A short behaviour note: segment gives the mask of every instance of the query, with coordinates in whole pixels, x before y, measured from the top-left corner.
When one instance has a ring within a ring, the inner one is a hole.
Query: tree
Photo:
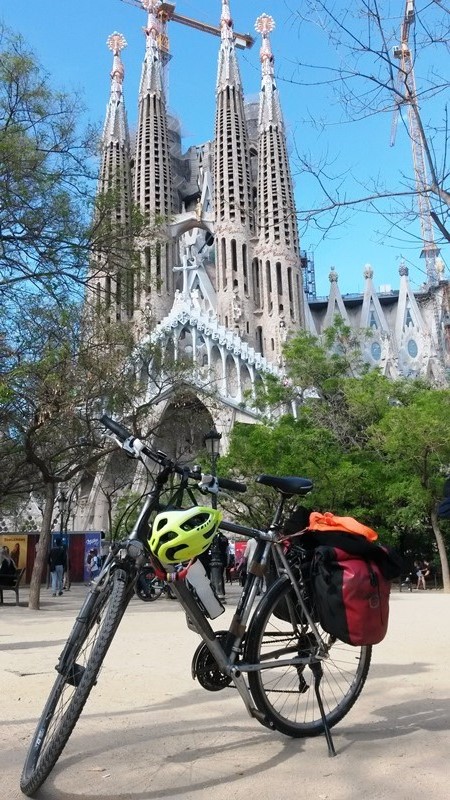
[[[148,372],[158,352],[150,342],[135,345],[131,323],[109,324],[98,316],[95,328],[91,328],[86,318],[84,305],[67,302],[63,308],[60,303],[41,300],[24,308],[21,320],[12,320],[9,329],[9,358],[0,380],[0,391],[6,401],[2,408],[2,437],[0,441],[0,463],[12,449],[33,479],[31,484],[22,483],[28,492],[32,487],[43,495],[43,520],[38,550],[30,585],[30,608],[38,608],[41,576],[44,568],[58,485],[76,483],[84,473],[99,465],[116,447],[110,440],[105,441],[96,421],[104,409],[120,415],[135,432],[148,436],[151,431],[151,408],[177,381],[186,382],[182,362],[172,365],[166,360],[164,373],[159,369],[154,377],[152,397],[148,395]]]
[[[117,190],[114,185],[96,197],[97,156],[99,141],[98,133],[90,127],[83,132],[78,124],[84,110],[80,98],[53,88],[47,75],[21,37],[3,26],[0,30],[0,309],[4,320],[42,292],[59,300],[83,291],[90,262],[92,279],[95,267],[92,254],[102,252],[101,270],[115,274],[119,263],[128,269],[136,268],[137,261],[133,253],[133,238],[144,230],[142,217],[136,209],[132,210],[126,225],[110,224],[118,203]]]
[[[450,392],[446,390],[424,390],[413,395],[410,403],[392,408],[372,430],[372,440],[380,449],[386,461],[386,514],[392,521],[413,527],[423,521],[432,528],[435,537],[443,578],[444,590],[450,593],[450,579],[446,540],[438,520],[436,510],[443,494],[443,482],[442,473],[447,469],[450,462],[450,443],[448,435],[448,427],[450,423]]]
[[[368,370],[357,378],[349,374],[349,363],[343,354],[330,354],[325,346],[304,332],[290,342],[285,351],[288,382],[271,380],[267,394],[261,393],[261,403],[275,397],[278,403],[297,397],[297,419],[290,415],[265,420],[258,426],[236,425],[232,433],[229,455],[221,461],[222,468],[241,480],[250,481],[249,497],[244,496],[246,518],[253,524],[266,525],[273,506],[273,494],[250,480],[259,473],[293,474],[311,478],[315,487],[305,501],[307,507],[353,516],[369,524],[379,532],[381,541],[400,547],[413,532],[419,551],[416,555],[430,554],[430,530],[435,540],[445,588],[450,589],[447,549],[449,542],[437,519],[436,508],[443,494],[443,475],[450,467],[450,445],[447,432],[450,421],[450,391],[436,390],[419,381],[390,381],[375,370]],[[306,393],[294,382],[303,378],[306,386],[315,386],[315,392]]]
[[[116,213],[122,201],[115,180],[96,194],[98,135],[94,130],[81,131],[78,122],[83,108],[78,97],[53,89],[49,78],[19,35],[0,27],[0,355],[4,356],[0,369],[1,430],[0,439],[0,499],[4,507],[32,489],[43,496],[43,521],[39,548],[31,583],[30,606],[38,608],[40,584],[58,486],[62,483],[75,483],[109,453],[93,422],[102,407],[128,417],[133,431],[148,434],[152,427],[150,409],[169,391],[183,371],[181,358],[176,366],[167,358],[163,369],[153,370],[158,361],[158,350],[148,341],[136,345],[130,311],[133,307],[132,287],[138,284],[130,273],[141,268],[137,247],[140,236],[151,237],[159,225],[144,225],[140,211],[130,208],[125,216]],[[111,286],[122,285],[125,322],[108,308],[108,297],[97,290],[109,280]],[[148,390],[149,373],[154,371],[151,397]]]
[[[426,218],[430,213],[437,227],[434,233],[445,240],[450,240],[450,194],[448,190],[448,76],[439,72],[439,53],[446,59],[450,34],[450,18],[447,8],[436,2],[415,7],[414,0],[403,3],[393,14],[389,1],[359,0],[350,6],[325,0],[317,0],[298,9],[291,6],[292,19],[298,23],[300,36],[314,36],[320,57],[316,63],[297,62],[298,78],[292,74],[288,81],[329,86],[333,97],[327,107],[337,109],[340,117],[324,119],[323,124],[357,124],[366,119],[376,121],[376,116],[388,113],[400,118],[414,150],[414,159],[394,172],[394,178],[382,183],[379,178],[380,164],[372,157],[373,180],[354,181],[350,190],[345,167],[333,177],[333,166],[299,154],[300,169],[314,177],[319,198],[316,206],[300,212],[300,217],[326,231],[356,205],[385,219],[391,234],[402,235],[419,216],[427,228]],[[422,238],[432,236],[422,225]],[[416,227],[410,232],[417,239]]]

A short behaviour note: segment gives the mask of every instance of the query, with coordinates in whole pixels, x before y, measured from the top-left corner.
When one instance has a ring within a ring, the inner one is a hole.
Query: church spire
[[[132,185],[130,144],[127,120],[124,104],[123,93],[124,69],[120,54],[127,44],[122,34],[115,32],[107,38],[107,46],[113,53],[110,94],[107,106],[102,138],[101,163],[98,186],[98,214],[102,216],[107,215],[111,222],[111,229],[115,231],[115,244],[107,255],[101,251],[97,253],[91,266],[91,271],[97,282],[97,293],[103,299],[107,310],[114,308],[110,315],[110,319],[120,319],[125,315],[129,317],[133,315],[134,301],[133,270],[126,264],[117,258],[116,248],[125,252],[127,248],[124,244],[130,234],[131,212],[131,189]],[[104,207],[101,200],[101,196],[111,192],[111,198]]]
[[[220,22],[221,34],[221,45],[219,53],[218,71],[217,78],[217,90],[223,89],[228,85],[232,85],[237,87],[241,87],[241,80],[235,50],[235,40],[233,28],[233,22],[229,4],[229,0],[222,0],[222,9]]]
[[[162,30],[161,22],[158,16],[158,9],[161,4],[161,0],[140,0],[143,7],[147,12],[147,25],[143,28],[146,38],[146,52],[142,69],[139,93],[139,100],[149,92],[154,92],[158,95],[163,94],[163,66],[161,58],[160,41]]]
[[[140,0],[147,13],[147,23],[144,29],[146,40],[146,49],[142,70],[140,84],[134,179],[134,198],[149,225],[153,227],[158,219],[161,224],[168,223],[172,214],[172,195],[171,164],[163,74],[164,70],[163,55],[161,48],[162,24],[158,12],[162,4],[159,0]],[[142,288],[147,296],[141,298],[141,303],[151,310],[152,323],[157,323],[168,313],[173,299],[172,246],[168,241],[160,241],[156,244],[149,241],[143,252],[143,272],[145,276]]]
[[[221,26],[221,42],[219,52],[216,94],[217,102],[216,109],[214,173],[216,229],[216,274],[217,310],[220,323],[238,332],[254,344],[253,290],[250,279],[250,267],[251,257],[248,244],[254,228],[251,197],[250,161],[242,85],[235,50],[235,38],[230,8],[228,0],[222,0]]]
[[[258,256],[262,301],[261,331],[263,354],[268,358],[280,361],[282,357],[282,345],[289,330],[295,330],[304,323],[302,280],[299,244],[292,181],[289,164],[283,120],[274,73],[274,60],[269,36],[275,27],[274,18],[264,13],[256,20],[255,29],[263,36],[260,53],[262,76],[259,115],[258,159],[258,242],[254,254]]]
[[[269,35],[275,27],[275,21],[271,16],[263,14],[259,17],[255,25],[255,29],[262,34],[262,43],[260,51],[261,68],[262,74],[259,123],[262,129],[266,129],[271,125],[278,125],[282,130],[283,126],[283,120],[275,78],[274,71],[274,57],[272,51]]]
[[[112,138],[120,144],[129,144],[128,139],[128,130],[123,98],[124,67],[122,62],[120,53],[128,45],[122,33],[114,32],[107,38],[107,47],[113,52],[113,64],[111,72],[111,83],[110,96],[107,109],[103,134],[103,143]]]
[[[136,144],[135,199],[144,214],[152,219],[156,216],[168,219],[172,213],[171,197],[170,164],[167,123],[166,106],[163,84],[163,66],[159,44],[161,25],[157,12],[161,4],[160,0],[141,0],[143,8],[147,10],[147,24],[144,30],[146,38],[146,50],[142,70],[139,94],[138,127]]]

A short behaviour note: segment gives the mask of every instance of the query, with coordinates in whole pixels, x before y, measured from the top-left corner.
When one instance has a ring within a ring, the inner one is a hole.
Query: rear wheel
[[[349,712],[362,690],[369,670],[371,655],[371,646],[355,647],[344,643],[325,633],[317,622],[317,628],[326,647],[327,656],[320,659],[316,658],[317,641],[299,605],[288,578],[280,577],[257,608],[247,634],[244,660],[250,663],[262,664],[279,660],[280,664],[260,671],[248,673],[249,686],[255,703],[277,730],[287,735],[297,737],[314,736],[323,733],[324,728],[315,692],[315,673],[320,675],[320,690],[328,726],[332,727]],[[305,660],[304,664],[290,665],[281,663],[298,655]],[[311,606],[312,616],[316,620],[315,609]]]
[[[89,592],[57,665],[58,674],[29,747],[20,782],[21,790],[30,797],[40,787],[55,765],[76,724],[92,688],[96,682],[99,670],[132,594],[127,573],[123,570],[116,570],[99,589]]]

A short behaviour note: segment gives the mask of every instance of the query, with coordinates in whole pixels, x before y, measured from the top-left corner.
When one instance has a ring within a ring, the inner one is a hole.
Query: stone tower
[[[216,94],[216,116],[214,150],[214,189],[215,206],[217,315],[219,323],[239,334],[248,342],[255,346],[255,325],[253,288],[250,275],[252,240],[254,229],[248,136],[244,108],[243,90],[236,56],[233,27],[228,0],[222,0],[221,31]]]
[[[135,300],[134,272],[132,264],[128,263],[130,249],[132,180],[130,140],[123,96],[124,69],[120,54],[126,45],[126,41],[120,33],[115,32],[107,39],[107,45],[113,54],[110,94],[107,106],[102,138],[102,154],[98,185],[99,200],[108,196],[108,203],[103,207],[100,201],[98,212],[101,218],[106,216],[114,227],[115,234],[113,243],[106,253],[101,251],[95,255],[90,266],[90,281],[96,297],[104,306],[110,321],[133,317]]]
[[[113,81],[104,132],[100,192],[113,182],[123,190],[120,215],[126,215],[131,196],[143,215],[148,228],[137,244],[142,267],[134,276],[131,270],[124,291],[119,269],[104,278],[104,295],[134,319],[138,338],[161,325],[180,299],[189,303],[193,291],[210,320],[232,337],[235,350],[242,347],[252,360],[255,353],[274,365],[282,364],[282,345],[289,330],[303,324],[301,266],[291,175],[288,162],[285,132],[274,74],[269,35],[275,23],[265,14],[256,23],[261,36],[262,82],[259,105],[245,106],[229,0],[221,0],[220,35],[216,89],[216,114],[213,140],[182,153],[179,129],[166,110],[165,76],[168,60],[167,18],[162,0],[140,0],[147,13],[145,54],[138,95],[138,117],[135,150],[131,155],[122,92],[124,70],[119,55],[124,44],[118,33],[109,38],[114,54]]]
[[[136,304],[138,308],[148,310],[152,324],[156,324],[162,320],[172,306],[174,290],[173,271],[175,256],[174,244],[165,233],[173,212],[172,193],[173,189],[164,80],[163,25],[158,14],[159,0],[140,0],[147,13],[147,23],[145,28],[146,46],[139,89],[138,112],[134,173],[134,201],[140,209],[150,230],[158,225],[159,231],[157,241],[151,236],[142,242],[142,265],[140,285],[136,286]]]
[[[261,56],[262,74],[259,115],[257,210],[257,227],[258,235],[253,266],[256,314],[259,318],[257,329],[257,348],[270,360],[280,361],[282,346],[289,330],[294,330],[304,326],[303,292],[300,263],[300,253],[291,174],[288,160],[285,133],[279,97],[274,74],[274,61],[269,36],[274,27],[274,20],[269,15],[263,15],[258,18],[255,28],[262,36]]]

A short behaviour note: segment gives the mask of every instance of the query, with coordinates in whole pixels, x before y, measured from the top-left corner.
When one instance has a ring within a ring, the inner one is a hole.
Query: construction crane
[[[402,95],[402,99],[398,99],[394,114],[391,137],[391,147],[395,141],[395,134],[400,105],[407,105],[409,132],[412,146],[413,160],[423,247],[421,257],[425,257],[427,280],[429,284],[434,285],[438,279],[438,272],[442,272],[442,261],[438,258],[440,250],[435,243],[432,223],[430,199],[427,189],[429,185],[425,158],[423,134],[419,122],[419,111],[412,55],[409,40],[410,29],[415,20],[415,13],[414,0],[406,0],[405,12],[401,28],[400,45],[394,48],[393,55],[400,60],[397,82],[398,92]]]
[[[169,46],[168,37],[166,33],[166,26],[169,21],[177,22],[198,30],[220,37],[221,35],[221,30],[220,26],[216,26],[193,19],[184,15],[176,13],[174,4],[165,2],[161,2],[155,8],[156,14],[161,24],[160,48],[167,56],[169,53]],[[250,48],[253,46],[255,40],[251,35],[234,32],[234,39],[236,47],[243,49]],[[141,9],[146,8],[145,1],[137,0],[123,0],[121,1]]]

